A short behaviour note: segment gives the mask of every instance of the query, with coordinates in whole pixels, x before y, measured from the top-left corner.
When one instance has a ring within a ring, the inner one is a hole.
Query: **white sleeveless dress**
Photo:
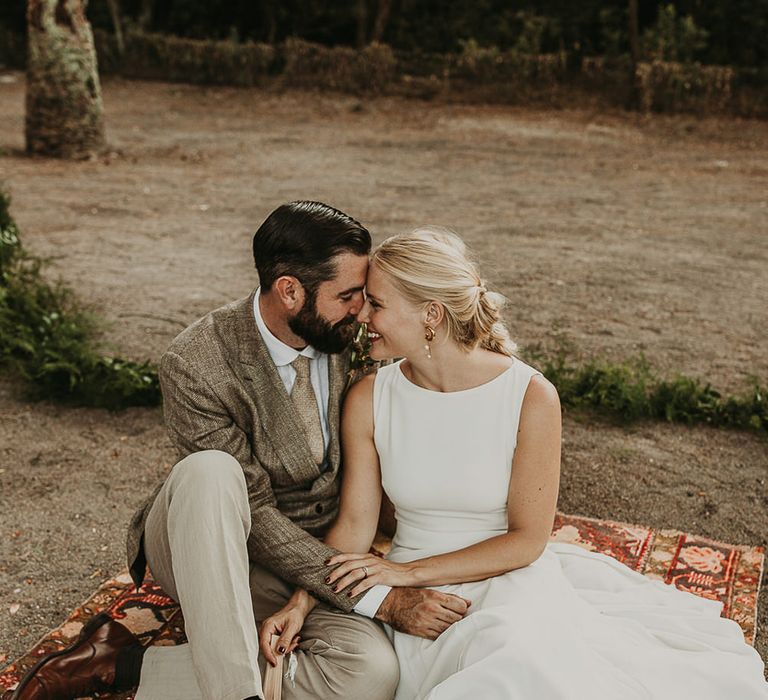
[[[768,687],[763,678],[763,664],[757,652],[745,643],[738,624],[720,617],[721,605],[651,580],[608,557],[572,545],[551,543],[539,559],[526,567],[487,580],[435,588],[471,599],[469,614],[433,641],[389,630],[400,662],[401,674],[396,700],[614,700],[695,698],[699,700],[768,700]],[[375,443],[380,457],[383,488],[396,507],[397,529],[389,559],[401,562],[457,550],[507,531],[507,498],[521,407],[528,383],[536,371],[516,359],[509,369],[489,383],[464,391],[441,393],[420,388],[405,377],[397,363],[379,369],[374,386]]]

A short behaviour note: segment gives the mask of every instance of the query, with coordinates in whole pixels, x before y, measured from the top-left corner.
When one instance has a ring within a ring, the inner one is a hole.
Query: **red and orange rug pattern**
[[[551,537],[553,541],[572,543],[611,556],[640,573],[700,596],[720,601],[723,605],[723,616],[733,619],[742,627],[747,642],[753,645],[756,629],[757,603],[764,559],[764,548],[728,544],[681,532],[562,514],[558,513]],[[14,688],[25,672],[43,655],[60,649],[76,638],[84,623],[95,615],[105,610],[136,634],[144,645],[174,645],[185,641],[183,621],[179,607],[150,579],[137,592],[126,571],[107,581],[60,626],[47,634],[25,654],[0,672],[0,692]],[[373,548],[382,554],[389,548],[388,540],[378,540]],[[115,700],[130,700],[133,696],[128,694],[98,696]]]

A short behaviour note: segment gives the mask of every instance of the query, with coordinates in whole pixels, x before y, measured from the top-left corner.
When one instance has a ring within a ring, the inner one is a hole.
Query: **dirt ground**
[[[106,348],[136,359],[156,359],[179,329],[209,310],[248,293],[257,282],[250,258],[251,233],[277,204],[296,198],[321,199],[364,221],[376,239],[425,223],[448,225],[464,236],[479,258],[490,286],[510,297],[506,315],[514,337],[524,347],[565,333],[585,354],[621,359],[643,352],[662,373],[686,372],[730,393],[748,390],[751,376],[768,381],[768,123],[757,122],[440,104],[389,98],[363,101],[348,96],[107,81],[103,93],[112,154],[90,162],[69,163],[23,157],[23,75],[0,74],[0,178],[12,189],[14,213],[30,251],[53,258],[53,269],[107,320]],[[134,409],[118,413],[25,402],[7,382],[0,385],[0,664],[13,658],[87,596],[100,580],[122,569],[125,526],[134,507],[174,461],[158,409]],[[680,529],[734,542],[765,545],[768,538],[768,439],[747,433],[656,424],[621,427],[566,414],[561,511]],[[768,660],[768,601],[761,595],[758,650]]]

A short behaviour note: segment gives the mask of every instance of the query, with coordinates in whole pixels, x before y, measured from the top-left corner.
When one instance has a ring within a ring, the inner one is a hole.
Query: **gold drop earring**
[[[434,339],[435,335],[435,330],[431,326],[427,325],[425,327],[425,339],[427,342],[424,347],[426,351],[426,355],[428,359],[432,359],[431,349],[430,342]]]

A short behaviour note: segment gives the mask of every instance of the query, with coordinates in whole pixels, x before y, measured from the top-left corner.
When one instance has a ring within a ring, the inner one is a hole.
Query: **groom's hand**
[[[433,640],[451,625],[464,617],[472,602],[461,597],[425,588],[398,587],[391,590],[383,601],[376,614],[375,618],[386,623],[398,631]]]

